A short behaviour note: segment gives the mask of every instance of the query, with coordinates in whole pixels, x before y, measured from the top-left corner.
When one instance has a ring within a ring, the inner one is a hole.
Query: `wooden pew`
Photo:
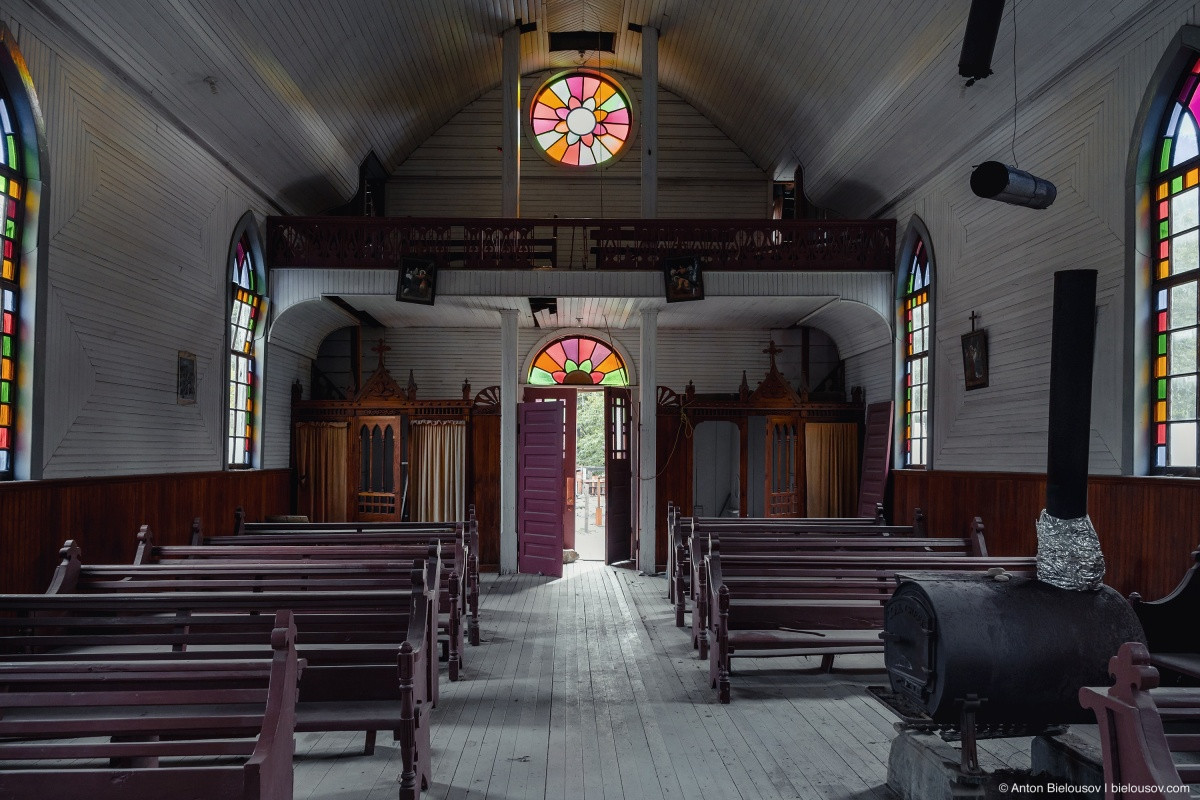
[[[1200,737],[1195,734],[1195,724],[1200,721],[1200,688],[1157,689],[1160,677],[1145,646],[1137,642],[1123,644],[1109,663],[1109,670],[1116,683],[1111,687],[1084,687],[1079,691],[1080,704],[1096,713],[1101,740],[1107,799],[1138,798],[1157,800],[1190,796],[1186,785],[1200,783],[1200,764],[1196,761],[1200,750]],[[1143,787],[1127,792],[1114,791],[1113,786]]]
[[[440,573],[438,568],[439,546],[434,542],[400,560],[371,562],[360,564],[347,560],[314,560],[289,558],[265,561],[242,559],[199,559],[157,564],[84,564],[79,546],[69,539],[60,550],[60,560],[47,590],[47,594],[77,594],[151,592],[349,592],[383,590],[437,596]],[[438,692],[437,662],[431,657],[425,660],[425,670],[418,683],[418,699],[436,707]],[[436,614],[431,601],[425,626],[430,636],[426,652],[432,653]],[[457,669],[451,673],[457,679]]]
[[[457,572],[463,584],[459,596],[465,599],[464,613],[469,614],[467,635],[472,646],[480,643],[479,614],[479,549],[478,526],[473,506],[469,506],[468,520],[460,522],[396,522],[254,523],[245,521],[245,512],[239,507],[235,512],[234,537],[265,537],[263,541],[275,544],[290,544],[293,537],[301,535],[323,538],[331,543],[359,541],[366,543],[391,543],[408,540],[422,541],[436,537],[442,543],[443,557],[451,570]],[[232,537],[203,536],[197,519],[193,524],[192,545],[232,543]],[[340,539],[351,534],[353,539]]]
[[[52,800],[194,797],[254,800],[290,800],[293,795],[292,759],[299,664],[295,644],[296,631],[290,612],[278,612],[264,645],[271,655],[268,659],[236,660],[42,661],[0,662],[0,797]],[[172,758],[170,767],[160,765],[163,758]]]
[[[218,545],[156,545],[150,527],[143,525],[138,534],[138,544],[134,559],[134,565],[177,565],[224,562],[237,563],[337,562],[344,565],[393,565],[420,559],[440,565],[429,582],[437,600],[434,624],[444,638],[449,680],[459,680],[463,661],[464,639],[461,582],[446,556],[447,551],[436,537],[422,540],[406,538],[390,542],[363,542],[331,541],[324,535],[294,535],[286,537],[218,537],[230,543]],[[437,561],[432,560],[432,552],[438,553]],[[289,543],[275,544],[276,538]],[[404,578],[405,573],[400,572],[396,577]]]
[[[1001,569],[1019,574],[1032,574],[1036,565],[1033,557],[996,558],[925,553],[811,553],[780,555],[724,555],[722,542],[714,537],[705,560],[705,605],[707,609],[707,629],[702,631],[701,647],[707,650],[711,682],[723,704],[730,701],[731,658],[801,655],[822,655],[822,669],[831,669],[834,656],[841,654],[882,652],[883,606],[894,591],[896,573]]]
[[[886,534],[871,536],[855,533],[841,535],[825,532],[778,534],[762,534],[737,530],[724,530],[719,538],[723,548],[723,558],[746,556],[836,555],[887,556],[907,554],[922,555],[937,553],[946,556],[987,557],[982,520],[975,518],[966,537],[936,537]],[[708,596],[702,558],[709,552],[710,542],[718,537],[713,533],[693,534],[691,548],[702,557],[693,569],[691,585],[695,587],[693,595],[692,631],[693,647],[700,650],[701,659],[707,656],[705,635],[708,623],[709,602],[699,600]]]
[[[1200,548],[1191,553],[1192,565],[1184,574],[1176,588],[1158,600],[1146,601],[1135,591],[1129,598],[1146,635],[1152,664],[1162,673],[1167,682],[1177,684],[1200,685],[1200,633],[1195,625],[1200,611]]]
[[[823,520],[747,518],[742,525],[732,518],[718,522],[705,518],[681,518],[676,546],[676,574],[671,578],[676,584],[676,626],[683,627],[689,597],[695,610],[708,536],[721,534],[728,541],[743,537],[803,539],[811,537],[866,537],[872,541],[894,538],[913,543],[928,538],[923,511],[916,509],[912,526],[892,526],[874,523],[865,526],[854,520],[833,524]],[[977,531],[969,534],[983,549],[982,522],[976,518]],[[703,626],[693,617],[693,644],[698,647],[697,636]],[[820,549],[829,547],[821,543]]]
[[[260,628],[278,609],[292,610],[298,632],[298,652],[308,662],[300,681],[296,731],[365,731],[365,753],[372,754],[377,730],[392,730],[398,741],[415,743],[403,754],[425,770],[421,778],[428,782],[428,744],[429,676],[436,682],[436,667],[432,667],[433,633],[429,625],[434,599],[421,579],[425,572],[415,569],[411,591],[387,590],[335,591],[269,591],[141,592],[77,594],[0,595],[0,659],[7,661],[77,659],[101,660],[173,656],[184,652],[188,658],[251,658],[262,635]]]

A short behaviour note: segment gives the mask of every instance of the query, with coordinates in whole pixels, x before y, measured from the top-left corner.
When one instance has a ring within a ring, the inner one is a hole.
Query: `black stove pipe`
[[[1053,517],[1064,520],[1082,518],[1087,514],[1087,487],[1090,440],[1090,413],[1096,316],[1095,307],[1097,270],[1070,270],[1055,272],[1051,353],[1046,496],[1046,511]]]

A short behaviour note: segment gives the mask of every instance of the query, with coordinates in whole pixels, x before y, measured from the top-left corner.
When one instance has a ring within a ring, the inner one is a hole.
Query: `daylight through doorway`
[[[605,558],[606,527],[608,510],[605,477],[605,404],[603,390],[579,390],[576,397],[575,476],[574,485],[575,549],[580,560],[604,562]]]

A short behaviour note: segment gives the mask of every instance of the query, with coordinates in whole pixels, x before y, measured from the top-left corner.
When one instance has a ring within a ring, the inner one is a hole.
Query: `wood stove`
[[[1034,579],[1011,576],[1002,581],[982,572],[974,573],[902,575],[896,591],[885,607],[884,658],[894,696],[940,725],[959,725],[965,702],[973,702],[979,724],[1039,727],[1095,721],[1093,715],[1079,706],[1078,691],[1083,686],[1108,685],[1108,659],[1127,641],[1146,641],[1130,604],[1110,586],[1087,592],[1063,590]]]

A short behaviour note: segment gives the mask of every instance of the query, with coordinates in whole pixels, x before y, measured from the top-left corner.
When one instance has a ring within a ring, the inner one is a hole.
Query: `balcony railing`
[[[894,270],[896,220],[838,221],[752,220],[657,220],[380,218],[376,217],[268,217],[267,222],[267,259],[269,266],[330,269],[396,268],[403,257],[429,258],[440,268],[493,269],[547,269],[658,270],[664,258],[687,255],[698,257],[704,269],[739,271],[774,270],[799,271],[890,271]]]

